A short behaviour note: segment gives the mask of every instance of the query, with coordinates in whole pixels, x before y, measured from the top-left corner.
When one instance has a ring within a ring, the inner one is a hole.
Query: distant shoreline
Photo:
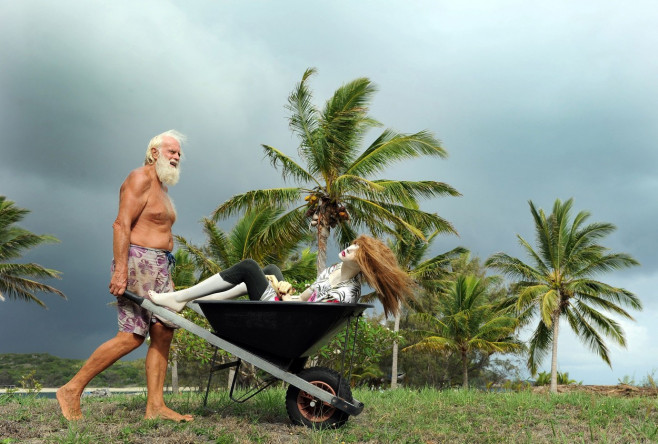
[[[90,393],[96,391],[108,391],[111,393],[139,393],[147,391],[146,387],[129,387],[119,388],[97,387],[87,387],[83,393]],[[3,394],[13,393],[22,394],[34,393],[34,390],[20,388],[12,389],[2,388],[4,389],[0,389],[0,395]],[[56,393],[59,387],[54,388],[43,388],[39,390],[39,393]],[[198,391],[198,388],[194,387],[180,387],[179,392],[191,392]],[[165,387],[165,392],[170,391],[170,387]]]

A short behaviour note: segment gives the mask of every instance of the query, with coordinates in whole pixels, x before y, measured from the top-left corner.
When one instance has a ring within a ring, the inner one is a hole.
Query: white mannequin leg
[[[224,290],[232,290],[236,285],[226,281],[217,273],[207,279],[189,288],[177,291],[164,293],[156,293],[152,291],[148,292],[150,299],[156,304],[170,308],[178,312],[182,310],[187,302],[206,296],[220,292]],[[238,284],[243,286],[244,290],[240,295],[247,291],[244,284]]]
[[[239,297],[248,294],[246,284],[244,283],[240,283],[234,287],[225,291],[220,292],[216,293],[196,299],[195,302],[202,301],[211,301],[215,300],[217,301],[231,299]]]

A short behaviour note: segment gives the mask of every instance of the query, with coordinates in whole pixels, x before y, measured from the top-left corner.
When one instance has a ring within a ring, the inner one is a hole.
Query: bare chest
[[[141,215],[151,221],[160,224],[173,224],[176,219],[176,211],[173,202],[165,191],[158,187],[150,192],[146,205]]]

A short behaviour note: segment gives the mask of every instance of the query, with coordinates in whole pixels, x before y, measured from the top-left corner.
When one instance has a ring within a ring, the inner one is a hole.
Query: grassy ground
[[[576,392],[551,395],[528,392],[510,393],[488,393],[476,391],[397,390],[384,392],[355,390],[353,395],[367,405],[362,414],[351,418],[345,427],[337,430],[318,431],[291,425],[284,408],[285,390],[271,389],[242,404],[231,403],[223,393],[212,395],[209,404],[213,412],[202,410],[202,395],[191,393],[168,398],[168,404],[179,412],[195,414],[196,418],[192,423],[178,424],[157,420],[142,420],[145,403],[144,396],[114,396],[107,398],[84,398],[82,406],[86,419],[69,424],[61,416],[55,400],[38,398],[0,396],[0,443],[236,443],[444,443],[576,443],[580,442],[615,443],[658,442],[658,400],[655,396],[626,398]]]

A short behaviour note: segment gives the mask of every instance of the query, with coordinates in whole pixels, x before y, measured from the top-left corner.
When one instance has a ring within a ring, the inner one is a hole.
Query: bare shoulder
[[[143,166],[135,169],[130,172],[121,187],[121,191],[128,190],[135,192],[146,192],[151,186],[153,182],[153,178],[147,166]]]

